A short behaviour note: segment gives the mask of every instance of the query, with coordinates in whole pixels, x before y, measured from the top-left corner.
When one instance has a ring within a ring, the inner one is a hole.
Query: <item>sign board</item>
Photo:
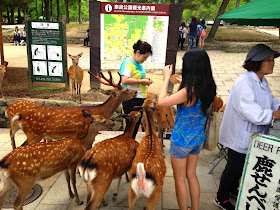
[[[239,193],[236,205],[236,210],[244,210],[271,209],[273,210],[280,209],[280,139],[273,136],[260,134],[254,134],[251,138],[246,158],[241,181]]]
[[[169,19],[170,4],[126,3],[101,2],[101,25],[100,29],[101,37],[101,60],[121,60],[132,55],[133,53],[133,44],[140,40],[146,41],[152,46],[153,52],[152,56],[149,57],[147,61],[154,63],[165,63],[166,56],[167,42]]]
[[[28,30],[27,34],[29,51],[30,53],[28,54],[30,62],[31,67],[29,67],[29,71],[31,71],[31,78],[32,82],[48,82],[65,83],[66,79],[65,70],[65,66],[64,64],[66,61],[64,57],[64,48],[63,29],[62,22],[58,22],[44,21],[45,22],[37,21],[28,21]]]

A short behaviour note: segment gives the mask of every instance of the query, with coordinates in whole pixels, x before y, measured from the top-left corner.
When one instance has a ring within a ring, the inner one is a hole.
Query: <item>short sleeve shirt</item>
[[[128,58],[125,58],[121,65],[120,70],[120,74],[127,77],[137,79],[141,79],[145,78],[146,74],[146,73],[142,65],[142,64],[136,62],[132,59],[130,57],[126,57]],[[137,91],[137,95],[136,98],[147,98],[147,88],[145,85],[137,84],[135,85],[123,85],[123,86]]]

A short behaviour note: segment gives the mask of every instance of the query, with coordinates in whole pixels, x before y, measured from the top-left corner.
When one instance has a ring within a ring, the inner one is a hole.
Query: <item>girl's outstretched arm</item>
[[[172,73],[173,65],[166,65],[164,71],[164,80],[163,85],[160,92],[158,99],[158,105],[163,106],[170,106],[179,104],[183,103],[187,101],[187,93],[185,88],[184,88],[173,94],[169,96],[167,93],[168,86],[170,78]]]

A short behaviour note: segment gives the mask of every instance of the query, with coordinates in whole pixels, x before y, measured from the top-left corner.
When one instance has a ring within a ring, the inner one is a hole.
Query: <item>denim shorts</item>
[[[192,147],[182,147],[177,145],[172,141],[171,140],[169,152],[171,156],[175,157],[176,158],[183,159],[187,157],[189,153],[190,154],[195,155],[199,154],[203,146],[204,141],[200,144]]]

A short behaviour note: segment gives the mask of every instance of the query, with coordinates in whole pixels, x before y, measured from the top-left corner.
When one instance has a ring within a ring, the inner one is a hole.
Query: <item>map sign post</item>
[[[245,210],[268,209],[280,209],[280,157],[280,139],[273,136],[261,134],[255,134],[251,136],[250,143],[247,154],[243,171],[242,179],[241,180],[239,193],[236,205],[236,210],[240,210],[247,209]]]
[[[67,88],[69,86],[68,79],[66,71],[67,68],[66,63],[66,47],[63,30],[63,26],[62,22],[40,21],[27,21],[27,43],[28,49],[29,71],[29,86],[32,86],[32,82],[46,82],[65,83]]]
[[[104,2],[90,1],[90,22],[91,58],[91,69],[101,70],[101,61],[121,61],[125,58],[131,56],[133,53],[133,44],[140,40],[146,41],[152,46],[153,54],[148,58],[147,62],[154,63],[163,63],[169,62],[175,66],[176,62],[177,45],[178,37],[178,27],[180,23],[181,5],[165,4],[133,3],[109,2]],[[96,79],[91,78],[91,87],[97,87],[99,84]],[[170,15],[171,9],[173,9],[176,15]],[[169,41],[169,36],[176,41]],[[174,53],[166,53],[169,49]],[[119,69],[120,66],[116,66],[115,69]],[[171,54],[174,58],[170,59]],[[172,21],[173,25],[169,25]]]

